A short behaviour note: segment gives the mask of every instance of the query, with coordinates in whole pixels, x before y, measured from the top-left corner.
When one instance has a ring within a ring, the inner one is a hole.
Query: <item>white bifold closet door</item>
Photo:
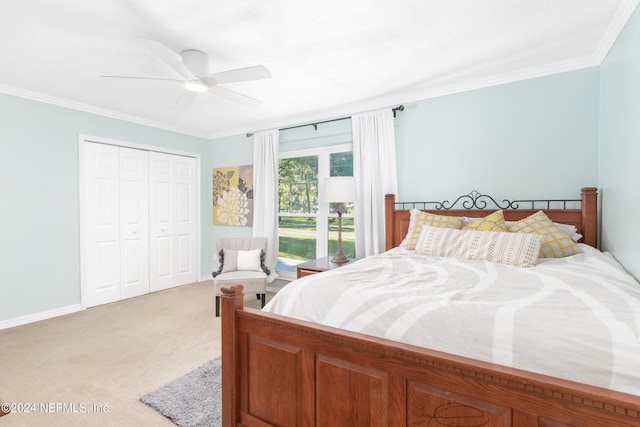
[[[93,306],[139,295],[149,293],[149,222],[148,199],[148,151],[87,142],[84,151],[84,166],[83,219],[85,226],[85,244],[83,245],[85,270],[83,279],[87,306]]]
[[[197,182],[195,158],[174,155],[156,152],[149,152],[150,170],[150,266],[150,290],[155,291],[195,282],[197,278],[196,265],[196,243],[197,221],[196,217],[197,199],[196,186]]]
[[[197,163],[196,158],[99,143],[83,142],[82,221],[83,226],[82,267],[83,304],[88,307],[107,303],[197,281]]]

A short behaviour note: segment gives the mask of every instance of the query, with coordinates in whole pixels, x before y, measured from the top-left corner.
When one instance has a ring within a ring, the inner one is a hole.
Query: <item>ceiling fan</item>
[[[261,65],[242,68],[209,74],[209,57],[206,53],[199,50],[191,49],[184,50],[180,53],[175,52],[160,42],[144,38],[138,39],[165,63],[183,77],[183,79],[176,79],[130,76],[106,75],[100,77],[111,78],[164,81],[182,84],[184,88],[174,107],[181,108],[189,107],[199,93],[210,92],[225,98],[231,101],[240,103],[247,106],[255,106],[261,104],[259,100],[224,87],[218,85],[223,84],[266,79],[272,77],[268,69]]]

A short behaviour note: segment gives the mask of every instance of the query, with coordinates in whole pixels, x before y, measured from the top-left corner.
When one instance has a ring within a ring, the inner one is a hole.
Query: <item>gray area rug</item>
[[[141,397],[142,402],[152,407],[181,427],[216,427],[221,426],[222,414],[221,389],[221,359],[217,358],[195,369],[181,377]]]

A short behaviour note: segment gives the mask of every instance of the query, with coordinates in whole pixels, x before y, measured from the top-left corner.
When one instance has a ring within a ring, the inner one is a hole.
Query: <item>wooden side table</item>
[[[351,264],[357,260],[350,257],[347,262],[338,264],[331,262],[331,257],[324,257],[296,265],[297,274],[297,278],[330,270]]]

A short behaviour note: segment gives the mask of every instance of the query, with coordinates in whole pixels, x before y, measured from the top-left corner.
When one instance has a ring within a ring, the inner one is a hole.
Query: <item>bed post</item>
[[[395,199],[395,194],[385,194],[385,250],[389,250],[394,247],[394,221]]]
[[[585,187],[581,189],[582,228],[583,242],[584,243],[593,247],[598,247],[597,222],[598,215],[597,214],[598,207],[597,198],[597,188],[593,187]]]
[[[225,286],[221,288],[221,294],[222,352],[222,426],[225,427],[237,426],[237,404],[239,369],[240,368],[236,359],[236,355],[239,354],[238,343],[238,338],[236,334],[236,310],[243,308],[244,301],[243,286],[239,285]]]

